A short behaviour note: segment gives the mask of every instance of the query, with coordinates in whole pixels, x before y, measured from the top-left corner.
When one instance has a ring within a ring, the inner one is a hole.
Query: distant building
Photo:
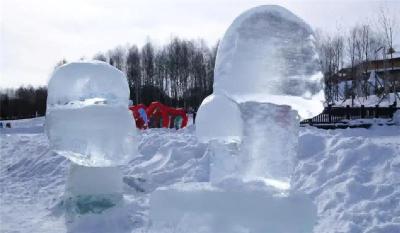
[[[367,99],[371,96],[379,97],[378,99],[388,98],[389,96],[393,96],[391,101],[395,102],[400,100],[400,56],[392,58],[367,61],[360,63],[353,67],[343,68],[337,73],[329,77],[326,77],[326,96],[329,103],[338,103],[343,102],[349,99],[362,98]]]

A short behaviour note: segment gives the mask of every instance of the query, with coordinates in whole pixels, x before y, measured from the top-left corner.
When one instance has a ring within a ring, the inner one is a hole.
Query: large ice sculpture
[[[63,204],[66,210],[66,220],[71,227],[76,227],[82,223],[76,216],[86,214],[98,214],[116,205],[123,199],[123,191],[122,174],[118,166],[125,164],[136,155],[137,145],[135,121],[128,108],[129,92],[127,81],[123,73],[106,63],[97,61],[89,62],[84,61],[65,64],[54,71],[48,85],[48,93],[46,119],[46,132],[49,139],[51,149],[72,161],[66,185]]]
[[[321,112],[323,108],[323,96],[322,76],[314,43],[313,32],[308,24],[285,8],[278,6],[261,6],[249,10],[237,17],[228,29],[220,43],[217,54],[214,78],[214,94],[223,94],[236,101],[240,107],[244,126],[243,141],[241,147],[242,156],[247,157],[247,162],[243,163],[245,174],[245,179],[263,179],[268,182],[283,187],[288,187],[293,167],[292,162],[295,156],[297,144],[299,116],[303,118],[311,117]]]
[[[89,166],[114,166],[126,163],[135,155],[136,143],[136,129],[132,115],[128,109],[129,93],[128,84],[122,72],[104,62],[76,62],[64,65],[55,70],[48,84],[48,94],[46,120],[46,130],[50,143],[51,148],[57,153],[66,157],[78,165]]]
[[[297,110],[302,118],[308,118],[320,113],[323,107],[322,74],[319,69],[318,58],[313,41],[313,33],[310,27],[301,19],[283,7],[277,6],[261,6],[246,11],[236,18],[226,32],[219,45],[216,60],[214,76],[214,93],[223,93],[239,102],[252,101],[273,103],[279,105],[288,105]]]
[[[199,109],[202,120],[196,123],[196,133],[200,141],[209,141],[211,155],[210,184],[182,184],[178,187],[171,187],[156,190],[151,197],[150,215],[154,223],[154,232],[167,228],[164,232],[233,232],[310,233],[316,218],[316,208],[308,197],[290,188],[290,180],[294,165],[294,159],[297,152],[299,119],[313,116],[322,110],[323,91],[317,55],[314,48],[312,31],[306,23],[287,10],[279,6],[260,6],[247,11],[234,20],[219,45],[214,76],[214,93],[203,102]],[[236,143],[238,148],[230,151],[225,142],[239,135],[241,140]],[[214,96],[222,96],[221,101],[217,101]],[[230,111],[224,111],[224,103]],[[237,117],[238,107],[241,117]],[[243,132],[237,132],[241,127]]]

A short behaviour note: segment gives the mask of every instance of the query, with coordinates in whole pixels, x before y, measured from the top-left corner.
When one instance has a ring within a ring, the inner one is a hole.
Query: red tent
[[[153,102],[147,107],[142,104],[135,105],[129,108],[132,112],[135,119],[136,124],[137,128],[144,129],[149,128],[147,127],[154,128],[182,128],[186,126],[188,122],[188,118],[184,109],[180,108],[175,108],[169,107],[158,102]],[[144,109],[147,115],[148,125],[145,121],[140,114],[139,109]]]

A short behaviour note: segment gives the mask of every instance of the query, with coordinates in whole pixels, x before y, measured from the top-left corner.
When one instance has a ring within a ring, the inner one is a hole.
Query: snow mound
[[[360,232],[367,233],[389,233],[400,232],[400,188],[398,184],[400,177],[400,128],[396,126],[376,126],[370,129],[358,129],[329,131],[306,128],[301,132],[299,153],[297,159],[298,165],[293,175],[292,184],[295,189],[304,191],[312,197],[318,208],[319,221],[313,232],[335,233],[339,232],[354,233]]]
[[[265,5],[248,10],[235,19],[226,32],[218,47],[215,69],[214,93],[223,93],[239,102],[252,101],[273,103],[279,105],[288,105],[297,110],[302,118],[309,118],[321,112],[323,108],[322,102],[324,98],[322,87],[322,75],[318,63],[318,57],[315,49],[312,29],[304,21],[283,7],[277,6]]]
[[[139,133],[139,155],[133,158],[128,165],[121,167],[124,177],[123,187],[125,202],[105,211],[99,222],[99,214],[84,215],[81,221],[87,224],[72,225],[66,221],[60,205],[65,188],[70,161],[50,151],[48,141],[43,133],[0,133],[0,210],[1,232],[40,232],[44,233],[61,232],[116,232],[147,232],[151,224],[149,213],[150,193],[156,189],[165,186],[190,182],[209,182],[209,155],[207,145],[198,142],[194,133],[194,127],[180,130],[152,129]],[[317,233],[397,233],[400,228],[400,186],[398,185],[400,177],[400,126],[374,126],[368,129],[322,130],[311,127],[300,127],[299,153],[295,159],[296,164],[291,182],[291,188],[294,192],[302,191],[310,196],[317,208],[318,219],[312,232]],[[191,226],[187,232],[205,229],[209,219],[205,217],[193,218],[188,214],[179,223],[180,229]],[[242,184],[236,185],[231,182],[218,185],[215,189],[242,193]],[[42,124],[44,118],[21,121],[27,128]],[[261,182],[247,186],[250,191],[265,186]],[[237,227],[233,230],[246,232],[244,228]],[[171,232],[167,226],[164,232]],[[200,190],[193,189],[192,194]],[[9,130],[18,131],[17,127]],[[17,125],[19,121],[10,122]],[[241,202],[233,204],[240,206]]]

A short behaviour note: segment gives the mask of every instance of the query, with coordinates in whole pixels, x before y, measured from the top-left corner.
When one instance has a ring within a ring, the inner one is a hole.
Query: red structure
[[[186,126],[188,122],[188,118],[184,109],[180,108],[175,108],[169,107],[158,102],[153,102],[147,107],[142,104],[135,105],[129,108],[132,112],[135,119],[136,124],[137,128],[141,129],[152,128],[182,128]]]
[[[146,111],[146,106],[143,104],[140,104],[129,107],[130,111],[131,110],[134,117],[137,128],[142,129],[146,129],[148,127],[147,122],[145,122],[143,118],[140,116],[139,109],[144,109],[142,110]]]

